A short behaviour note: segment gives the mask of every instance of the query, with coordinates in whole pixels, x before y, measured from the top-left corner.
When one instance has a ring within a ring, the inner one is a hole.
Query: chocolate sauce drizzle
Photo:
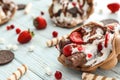
[[[81,19],[84,13],[84,10],[82,8],[85,4],[85,0],[83,0],[83,3],[81,5],[80,0],[77,0],[77,1],[79,5],[81,10],[78,10],[78,8],[76,6],[70,9],[66,9],[68,8],[68,4],[73,4],[72,3],[73,0],[68,0],[71,2],[69,3],[69,2],[65,4],[67,5],[66,8],[64,3],[63,5],[63,9],[61,9],[56,13],[51,16],[51,17],[55,16],[56,17],[61,16],[59,15],[63,12],[66,17],[66,13],[69,12],[71,14],[72,14],[73,17],[77,17],[77,12],[81,17]],[[52,9],[54,6],[54,4],[52,4]],[[53,9],[51,12],[53,13]],[[57,1],[60,2],[60,0]],[[56,0],[52,0],[54,1]]]

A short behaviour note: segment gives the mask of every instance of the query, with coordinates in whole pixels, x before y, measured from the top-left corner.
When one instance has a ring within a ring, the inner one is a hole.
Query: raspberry
[[[82,9],[82,5],[79,5],[79,8]]]
[[[73,1],[72,4],[75,8],[76,4],[75,1],[74,3]]]
[[[6,29],[9,30],[12,28],[9,26],[7,26]]]
[[[54,75],[57,80],[61,79],[62,77],[62,73],[60,71],[56,71]]]
[[[90,53],[88,53],[87,56],[88,58],[92,58],[92,54]]]
[[[53,37],[57,37],[58,36],[58,32],[57,31],[53,31],[52,34]]]
[[[10,28],[13,29],[16,27],[12,24],[11,26],[10,24]]]
[[[16,28],[16,32],[18,35],[21,31],[21,29],[20,28]]]
[[[66,57],[71,56],[72,52],[72,46],[71,45],[67,45],[63,47],[63,53]]]
[[[77,47],[79,51],[81,51],[85,49],[80,45]]]

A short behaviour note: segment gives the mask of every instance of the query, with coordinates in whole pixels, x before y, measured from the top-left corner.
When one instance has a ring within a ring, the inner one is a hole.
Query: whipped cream
[[[84,27],[82,27],[88,34],[83,35],[83,41],[88,43],[86,44],[75,44],[77,45],[76,47],[72,47],[72,54],[75,54],[80,52],[81,53],[85,54],[87,56],[85,57],[87,61],[85,64],[85,66],[94,66],[106,60],[111,53],[113,48],[112,43],[114,36],[114,33],[116,33],[117,32],[119,32],[120,30],[120,25],[118,24],[116,24],[116,27],[114,23],[114,32],[113,34],[113,32],[112,33],[109,29],[110,28],[106,26],[107,31],[103,31],[105,30],[101,27],[93,28],[90,27],[90,29],[88,26]],[[107,34],[108,34],[107,48],[105,45],[106,44],[105,42]],[[78,50],[78,46],[80,45],[83,49],[84,50]],[[93,41],[91,42],[89,42],[89,39],[93,39]],[[71,43],[71,45],[74,44],[76,43]],[[109,26],[111,26],[110,24]],[[93,32],[91,32],[92,30]],[[92,33],[94,32],[94,34]],[[99,44],[99,48],[98,46]]]
[[[96,32],[96,34],[91,36],[90,35],[91,30],[90,29],[86,29],[85,27],[86,32],[88,32],[88,34],[84,36],[83,37],[83,41],[87,42],[89,39],[97,37],[100,38],[103,36],[103,32],[102,29],[98,28],[95,32]]]
[[[88,63],[84,64],[87,66],[92,65],[93,66],[100,63],[105,60],[107,59],[111,52],[112,48],[112,42],[114,34],[110,34],[109,36],[108,47],[106,47],[108,48],[104,47],[104,42],[102,43],[103,49],[100,51],[104,54],[101,56],[97,56],[95,53],[96,56],[92,59],[86,62]],[[93,51],[92,52],[96,51],[94,52],[97,53],[96,49],[97,51],[97,49],[93,48]],[[92,45],[91,47],[93,47]],[[97,46],[95,47],[97,48]],[[99,54],[99,53],[98,52],[98,54]]]

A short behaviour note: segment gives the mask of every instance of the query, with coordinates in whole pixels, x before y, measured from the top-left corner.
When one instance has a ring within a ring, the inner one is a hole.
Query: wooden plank
[[[21,64],[19,62],[14,59],[11,63],[6,65],[0,66],[0,80],[6,80],[10,75],[11,77],[12,73],[16,71],[19,66],[20,68]],[[22,76],[21,79],[22,80],[43,80],[41,78],[29,70],[25,73],[26,74]]]
[[[28,4],[26,3],[32,2],[33,4],[30,14],[26,15],[23,14],[23,11],[21,11],[17,12],[15,16],[9,23],[4,25],[0,27],[0,37],[2,37],[6,39],[6,43],[2,45],[0,43],[0,49],[6,49],[6,46],[9,44],[15,44],[19,46],[18,50],[14,51],[15,55],[15,58],[13,62],[9,64],[4,66],[0,66],[0,78],[1,80],[5,80],[11,73],[15,71],[17,67],[18,67],[22,64],[27,64],[29,68],[28,72],[19,80],[53,80],[55,79],[54,76],[55,71],[58,70],[62,72],[63,74],[63,80],[81,80],[81,76],[82,72],[70,69],[69,69],[65,67],[57,61],[57,56],[58,58],[59,53],[55,47],[49,48],[46,47],[46,44],[45,44],[48,39],[52,39],[52,31],[55,30],[59,32],[59,36],[70,33],[73,29],[68,29],[57,27],[54,26],[49,17],[48,10],[48,6],[50,5],[51,1],[51,0],[46,1],[44,0],[15,0],[16,3],[23,3]],[[22,28],[20,29],[25,30],[29,28],[33,31],[35,32],[35,35],[29,44],[20,45],[17,41],[17,36],[15,32],[15,29],[8,31],[7,31],[5,26],[13,24],[17,27]],[[33,14],[36,16],[40,15],[40,11],[44,11],[46,15],[42,16],[47,20],[48,25],[46,29],[44,30],[36,30],[33,25],[33,20],[31,15]],[[113,77],[117,78],[119,80],[120,78],[120,73],[119,69],[120,67],[120,63],[118,63],[118,65],[114,68],[111,70],[107,71],[99,69],[94,73],[98,74]],[[107,14],[99,15],[99,17],[97,12],[96,10],[96,14],[93,15],[98,17],[92,17],[87,21],[92,20],[99,20],[99,19],[112,17]],[[46,72],[45,69],[46,67],[50,67],[53,72],[52,76],[48,76],[44,73]],[[28,52],[28,47],[31,45],[35,46],[34,52]],[[118,14],[117,19],[119,19],[120,18],[120,14]],[[103,17],[101,17],[105,15],[107,16]]]

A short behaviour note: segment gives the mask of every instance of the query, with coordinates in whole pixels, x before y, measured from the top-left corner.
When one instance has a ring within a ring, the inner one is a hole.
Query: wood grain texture
[[[81,80],[81,74],[82,72],[69,69],[61,65],[57,60],[59,53],[55,47],[51,47],[51,48],[46,47],[46,41],[50,39],[52,39],[52,31],[56,30],[57,32],[58,30],[59,36],[61,36],[67,34],[68,34],[74,29],[68,29],[57,27],[55,27],[53,23],[51,21],[48,14],[48,8],[52,0],[13,0],[17,3],[22,3],[26,4],[30,2],[33,4],[32,8],[29,14],[28,15],[24,15],[24,11],[18,11],[13,19],[8,23],[2,26],[0,26],[0,38],[4,38],[6,40],[5,44],[0,44],[0,49],[6,49],[6,46],[9,44],[14,44],[18,45],[18,50],[14,51],[13,51],[15,55],[15,59],[10,63],[6,65],[2,66],[0,66],[0,80],[5,80],[22,64],[26,64],[29,68],[28,72],[19,80],[55,80],[54,78],[54,74],[51,75],[53,76],[47,76],[45,73],[45,67],[50,67],[53,72],[53,73],[57,70],[61,71],[63,74],[63,80]],[[31,41],[27,44],[22,45],[17,42],[17,37],[19,36],[15,33],[15,29],[8,31],[7,31],[5,26],[13,24],[17,27],[15,28],[19,27],[22,30],[27,30],[29,27],[33,32],[34,30],[35,35]],[[100,4],[98,4],[98,8],[97,6],[95,12],[88,20],[88,21],[93,20],[100,20],[106,18],[114,18],[118,20],[120,19],[120,10],[118,13],[114,14],[110,14],[109,10],[105,9],[104,9],[103,14],[98,15],[98,11],[99,9],[103,9],[102,7],[105,7],[105,4],[116,0],[106,0],[104,3],[104,5],[101,7],[100,8]],[[33,20],[32,15],[36,16],[40,15],[40,11],[44,11],[46,15],[42,16],[47,20],[48,25],[46,29],[44,30],[36,30],[33,26]],[[106,71],[99,69],[94,73],[102,75],[112,77],[114,77],[120,80],[120,72],[119,67],[120,69],[120,63],[118,63],[118,65],[114,68],[112,70]],[[32,45],[35,47],[34,52],[28,52],[28,48],[31,44]],[[100,1],[96,0],[95,1],[95,2],[98,1],[98,3],[100,3]],[[115,1],[120,1],[118,0],[117,0]]]

